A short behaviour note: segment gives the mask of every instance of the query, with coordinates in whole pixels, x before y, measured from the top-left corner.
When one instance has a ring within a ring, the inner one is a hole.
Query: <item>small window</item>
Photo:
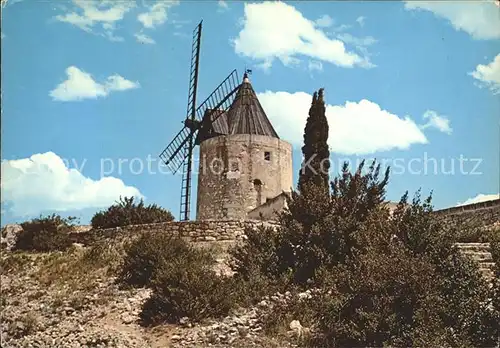
[[[254,188],[255,189],[257,193],[257,197],[256,206],[260,206],[262,203],[261,204],[262,198],[262,184],[261,180],[257,179],[253,180]]]
[[[266,161],[270,161],[271,159],[271,153],[266,151],[264,154],[264,158]]]
[[[221,159],[222,159],[224,150],[224,147],[222,146],[217,146],[216,149],[216,157],[220,158]]]

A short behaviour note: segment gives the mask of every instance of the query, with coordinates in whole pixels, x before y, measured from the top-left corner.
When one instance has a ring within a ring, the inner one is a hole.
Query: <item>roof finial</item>
[[[245,72],[243,78],[243,82],[249,83],[250,82],[248,76],[249,75],[251,75],[252,71],[251,69],[247,69],[245,66]]]

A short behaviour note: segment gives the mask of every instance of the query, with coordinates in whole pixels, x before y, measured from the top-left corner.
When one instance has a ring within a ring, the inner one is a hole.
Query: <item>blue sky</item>
[[[186,111],[192,30],[202,18],[203,26],[198,99],[202,100],[235,68],[241,77],[245,67],[253,69],[251,80],[263,106],[281,138],[293,144],[295,174],[300,168],[302,134],[313,91],[325,87],[333,167],[337,171],[339,161],[378,158],[393,167],[387,198],[396,201],[407,189],[412,193],[420,187],[425,195],[433,189],[435,207],[442,208],[462,203],[497,198],[499,193],[500,73],[500,7],[492,2],[471,3],[383,2],[250,2],[196,1],[185,2],[121,1],[26,1],[7,1],[2,17],[2,224],[52,212],[77,216],[86,224],[94,212],[110,205],[121,195],[143,196],[148,203],[156,203],[179,215],[180,176],[160,172],[158,155],[180,128]]]

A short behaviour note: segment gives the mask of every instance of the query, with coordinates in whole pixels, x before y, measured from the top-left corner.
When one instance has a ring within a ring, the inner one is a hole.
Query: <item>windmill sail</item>
[[[183,163],[185,159],[185,154],[181,151],[189,140],[189,138],[192,132],[189,128],[185,126],[174,138],[161,153],[159,157],[163,160],[163,162],[167,165],[171,172],[175,174],[180,167]]]
[[[191,181],[193,148],[203,140],[204,136],[211,134],[212,124],[214,122],[229,109],[234,99],[239,86],[239,82],[236,70],[233,70],[199,107],[196,107],[196,100],[200,51],[202,22],[200,22],[193,33],[193,39],[187,112],[186,118],[184,122],[184,126],[174,138],[161,153],[160,157],[174,175],[182,166],[181,203],[180,216],[181,220],[188,220],[190,211]]]
[[[212,132],[212,126],[217,120],[220,117],[229,109],[233,102],[237,92],[240,86],[237,71],[233,70],[226,78],[209,96],[197,109],[197,118],[201,123],[200,132],[196,140],[196,144],[198,144],[202,141],[210,136]]]
[[[192,151],[182,151],[187,146],[188,149],[192,149],[193,145],[193,141],[195,137],[196,127],[191,127],[189,123],[185,123],[184,127],[174,138],[161,153],[160,157],[170,170],[171,172],[175,174],[185,161],[187,157],[189,163],[192,156]],[[186,120],[194,121],[196,117],[196,98],[199,67],[199,60],[201,41],[202,20],[193,31],[193,40],[191,56],[190,76],[188,96],[188,100]]]
[[[193,32],[193,38],[190,75],[190,83],[188,95],[188,100],[187,113],[190,120],[194,122],[196,117],[196,101],[198,80],[199,62],[201,40],[202,20]],[[193,132],[191,132],[184,148],[184,163],[182,175],[180,216],[184,220],[189,220],[190,206],[191,175],[192,171],[192,163],[194,140],[195,138]]]

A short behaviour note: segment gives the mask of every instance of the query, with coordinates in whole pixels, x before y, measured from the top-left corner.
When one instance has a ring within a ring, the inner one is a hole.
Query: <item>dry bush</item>
[[[13,252],[15,253],[10,253],[6,255],[2,255],[0,262],[0,274],[18,273],[25,269],[27,265],[31,263],[32,259],[30,256],[25,253],[21,252]]]
[[[39,326],[39,320],[34,312],[29,312],[18,318],[17,318],[9,323],[8,328],[9,336],[16,338],[21,338],[28,335],[34,334],[37,330]]]

